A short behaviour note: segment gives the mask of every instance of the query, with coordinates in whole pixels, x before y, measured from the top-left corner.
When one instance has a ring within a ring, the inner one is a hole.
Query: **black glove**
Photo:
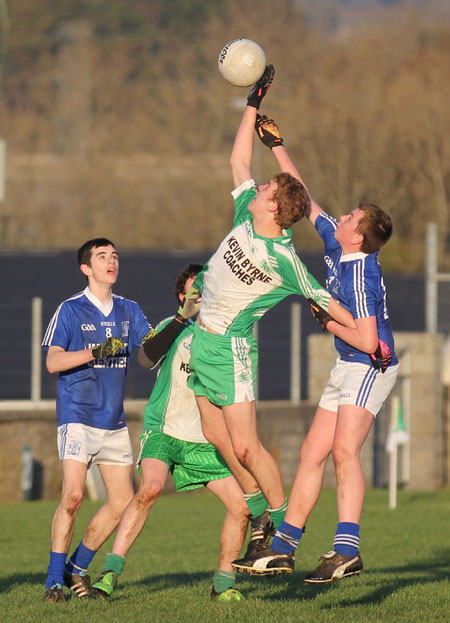
[[[392,361],[392,355],[390,350],[387,344],[383,341],[379,339],[379,344],[375,352],[369,355],[371,360],[372,366],[375,368],[373,369],[380,370],[383,374]]]
[[[264,74],[254,85],[249,93],[247,101],[247,105],[255,108],[259,109],[261,102],[263,98],[266,94],[270,87],[272,83],[275,71],[273,65],[267,65]]]
[[[326,331],[327,323],[334,319],[328,314],[328,312],[315,302],[311,297],[307,299],[310,305],[311,311],[316,320],[320,323],[324,332]]]
[[[183,322],[188,319],[193,317],[199,312],[201,301],[201,295],[199,291],[195,288],[191,288],[186,294],[184,298],[183,298],[177,311],[176,318],[179,322]]]
[[[119,350],[125,346],[123,340],[120,338],[112,337],[108,337],[105,342],[92,348],[92,354],[95,359],[103,359],[109,356],[114,356]]]
[[[272,148],[276,146],[283,145],[283,140],[280,136],[278,127],[274,120],[269,118],[265,115],[261,116],[262,115],[257,114],[255,126],[257,134],[263,144],[270,148]]]

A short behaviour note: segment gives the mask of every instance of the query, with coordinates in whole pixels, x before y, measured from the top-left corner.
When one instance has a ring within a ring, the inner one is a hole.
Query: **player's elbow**
[[[47,357],[46,363],[46,367],[47,371],[51,374],[55,373],[59,371],[53,360],[50,358],[49,360]]]
[[[374,353],[376,350],[378,346],[378,338],[368,337],[366,337],[363,342],[361,349],[362,351],[367,353],[368,354]]]
[[[137,359],[138,364],[142,367],[146,369],[152,369],[157,366],[157,361],[156,363],[151,359],[146,354],[143,346],[141,346],[138,352]]]

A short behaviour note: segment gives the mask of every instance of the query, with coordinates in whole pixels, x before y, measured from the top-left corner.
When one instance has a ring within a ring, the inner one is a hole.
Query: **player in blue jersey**
[[[167,349],[161,361],[158,377],[144,412],[143,433],[141,437],[141,450],[138,462],[141,478],[139,489],[125,511],[118,528],[111,553],[107,554],[102,574],[92,585],[100,594],[107,597],[113,593],[119,576],[123,570],[126,556],[143,529],[149,513],[163,491],[168,474],[172,474],[177,491],[185,491],[205,487],[220,499],[226,507],[226,513],[220,537],[220,549],[218,566],[214,574],[211,598],[220,601],[239,601],[245,598],[234,587],[235,576],[231,563],[241,550],[246,530],[248,509],[240,487],[223,459],[212,445],[208,443],[202,432],[200,417],[193,392],[186,386],[190,371],[190,353],[194,324],[192,320],[185,322],[178,316],[160,322],[154,335],[149,335],[140,348],[138,360],[145,368],[154,368],[160,359],[161,351],[155,354],[155,345],[165,332]],[[201,266],[192,264],[182,271],[175,281],[176,297],[180,301],[191,288]],[[231,444],[229,454],[233,460]]]
[[[324,555],[319,566],[304,577],[308,583],[328,583],[342,577],[358,574],[364,569],[359,550],[359,530],[365,492],[365,484],[359,454],[376,416],[394,385],[398,374],[398,367],[386,301],[386,292],[378,257],[379,250],[390,238],[392,231],[391,218],[374,204],[361,204],[338,221],[324,212],[312,198],[308,217],[324,241],[328,289],[335,299],[353,315],[355,328],[345,327],[336,322],[312,300],[312,311],[324,328],[335,335],[335,345],[339,355],[319,403],[316,413],[301,450],[300,461],[285,518],[279,527],[271,544],[251,560],[236,561],[243,572],[266,575],[278,571],[285,572],[290,560],[291,571],[294,565],[293,554],[302,536],[305,524],[320,495],[327,458],[332,454],[335,466],[338,514],[338,522],[332,550]],[[276,124],[266,117],[258,117],[256,124],[257,132],[263,143],[270,147],[280,165],[302,182],[300,175],[288,156]]]
[[[139,347],[143,338],[151,328],[144,314],[136,303],[112,293],[112,289],[118,278],[119,260],[114,244],[104,237],[87,241],[78,251],[78,263],[88,282],[86,289],[61,303],[49,323],[42,345],[48,350],[46,363],[49,373],[58,372],[57,397],[58,449],[61,462],[63,483],[61,499],[53,519],[50,557],[44,601],[48,603],[64,602],[63,584],[67,586],[79,597],[95,597],[86,570],[96,552],[117,526],[124,510],[134,494],[132,483],[132,450],[123,407],[125,376],[130,355],[133,347]],[[90,521],[81,542],[67,562],[66,560],[73,533],[75,517],[83,500],[87,469],[97,463],[107,491],[107,500]]]

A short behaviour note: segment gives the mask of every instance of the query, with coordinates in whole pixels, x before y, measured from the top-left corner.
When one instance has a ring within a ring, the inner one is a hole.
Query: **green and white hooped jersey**
[[[162,361],[154,387],[144,411],[143,431],[156,430],[181,440],[197,443],[208,443],[202,432],[201,421],[194,394],[187,386],[187,381],[190,374],[190,351],[193,334],[194,323],[192,321],[184,327],[171,346]],[[171,321],[173,316],[160,322],[156,328],[158,332]]]
[[[297,255],[291,240],[291,230],[283,230],[283,236],[276,238],[264,238],[255,233],[253,225],[253,217],[248,209],[249,203],[255,198],[257,190],[254,180],[247,180],[231,193],[235,201],[235,218],[233,228],[223,241],[197,278],[195,284],[202,292],[201,319],[210,328],[221,335],[248,336],[251,332],[254,323],[279,302],[291,294],[299,294],[313,299],[327,310],[331,296],[308,271]]]

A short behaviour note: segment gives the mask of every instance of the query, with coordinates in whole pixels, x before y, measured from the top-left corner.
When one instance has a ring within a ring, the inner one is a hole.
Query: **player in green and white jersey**
[[[126,509],[118,528],[111,554],[107,555],[103,572],[93,585],[100,595],[110,596],[117,583],[117,577],[123,570],[126,555],[144,527],[149,511],[163,491],[168,473],[172,474],[178,492],[205,486],[223,502],[226,508],[226,514],[220,538],[220,552],[218,566],[214,575],[211,597],[220,601],[238,601],[244,599],[243,595],[234,588],[235,575],[231,563],[239,554],[246,535],[248,508],[239,485],[221,455],[203,436],[199,414],[194,395],[187,385],[190,369],[190,350],[193,334],[194,322],[190,319],[176,317],[163,320],[142,344],[138,361],[145,367],[154,367],[160,358],[161,346],[154,348],[158,341],[163,341],[168,349],[163,356],[157,380],[144,412],[143,432],[141,436],[141,449],[137,464],[142,476],[139,490]],[[203,266],[192,264],[183,271],[176,280],[176,293],[180,301],[191,288],[195,277]],[[235,460],[230,443],[228,455]]]
[[[340,323],[353,325],[352,318],[309,273],[298,257],[291,241],[290,227],[302,218],[310,204],[308,193],[302,183],[286,172],[275,175],[269,182],[257,186],[251,175],[251,167],[256,117],[262,99],[271,85],[274,73],[273,66],[269,65],[260,81],[252,88],[236,135],[230,160],[235,188],[232,194],[235,201],[235,217],[233,227],[194,283],[202,292],[202,306],[194,331],[191,353],[191,373],[189,384],[196,396],[205,436],[220,452],[225,439],[230,439],[240,467],[233,471],[248,499],[257,499],[261,516],[268,509],[276,529],[283,519],[287,504],[279,468],[272,456],[262,445],[257,434],[254,387],[256,382],[258,351],[252,332],[253,325],[269,310],[289,295],[298,294],[315,301]],[[256,480],[256,491],[251,485]]]

